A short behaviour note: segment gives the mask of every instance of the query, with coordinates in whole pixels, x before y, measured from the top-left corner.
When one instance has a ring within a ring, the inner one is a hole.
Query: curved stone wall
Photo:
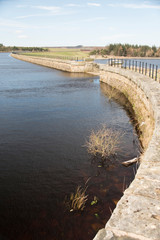
[[[104,229],[100,230],[93,240],[129,240],[133,239],[150,240],[160,240],[160,84],[145,76],[128,70],[100,65],[101,72],[100,75],[102,81],[122,91],[126,95],[133,106],[138,103],[136,99],[140,100],[141,103],[135,107],[135,113],[140,109],[140,114],[142,114],[141,109],[145,109],[146,116],[138,117],[139,125],[143,127],[144,135],[142,139],[142,143],[146,149],[142,157],[140,166],[134,180],[129,187],[124,193],[123,197],[119,201],[111,217],[107,223]]]

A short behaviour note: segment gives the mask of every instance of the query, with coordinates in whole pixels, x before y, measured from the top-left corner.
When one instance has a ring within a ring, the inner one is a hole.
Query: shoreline
[[[91,59],[92,57],[95,61],[97,59],[98,60],[103,59],[103,60],[107,59],[105,60],[113,58],[120,59],[149,59],[156,60],[160,60],[160,57],[136,57],[122,56],[115,56],[109,55],[106,57],[99,56],[95,57],[97,56],[93,57],[91,54]]]

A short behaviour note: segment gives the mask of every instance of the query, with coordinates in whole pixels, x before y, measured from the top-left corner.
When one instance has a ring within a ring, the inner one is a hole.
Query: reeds
[[[80,210],[82,211],[85,207],[86,202],[88,199],[88,195],[86,195],[86,191],[87,187],[83,188],[80,186],[78,186],[75,192],[76,193],[71,193],[70,199],[71,203],[71,207],[70,211]]]
[[[101,156],[102,159],[105,159],[111,156],[111,155],[115,155],[116,153],[119,149],[119,145],[122,135],[119,131],[113,130],[109,128],[108,128],[104,125],[102,125],[102,128],[98,129],[100,130],[94,131],[92,129],[91,135],[90,133],[89,139],[86,143],[85,146],[87,147],[88,153],[89,153],[95,156]]]
[[[64,200],[64,204],[67,210],[68,208],[70,212],[71,212],[79,210],[77,211],[83,211],[85,207],[86,203],[88,199],[88,194],[87,196],[86,191],[88,187],[88,182],[89,182],[91,178],[88,178],[86,182],[85,183],[84,187],[83,187],[79,185],[78,186],[75,191],[75,193],[71,193],[69,199],[66,195]]]

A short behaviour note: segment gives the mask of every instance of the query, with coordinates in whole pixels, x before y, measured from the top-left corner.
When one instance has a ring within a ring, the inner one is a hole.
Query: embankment
[[[66,60],[60,59],[53,59],[47,58],[35,57],[23,55],[15,54],[11,54],[11,56],[17,59],[25,61],[36,64],[52,68],[68,72],[78,73],[85,72],[92,72],[93,68],[93,64],[89,62],[77,61]]]
[[[128,189],[126,189],[123,196],[119,201],[111,217],[107,223],[104,229],[100,230],[95,237],[94,240],[136,240],[140,239],[143,240],[160,240],[160,84],[154,81],[150,78],[135,72],[129,70],[111,67],[104,65],[99,65],[99,70],[95,64],[82,62],[84,63],[66,61],[34,58],[30,58],[25,56],[14,55],[16,58],[49,67],[51,67],[65,71],[74,72],[87,72],[100,75],[100,80],[121,91],[129,100],[134,110],[135,117],[138,123],[138,128],[140,139],[145,150],[141,158],[141,163],[134,180],[130,185]]]

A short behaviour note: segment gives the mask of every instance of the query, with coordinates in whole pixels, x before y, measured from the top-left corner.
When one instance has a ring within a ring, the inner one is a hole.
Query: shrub
[[[119,145],[122,134],[118,131],[116,131],[106,127],[107,126],[103,125],[102,128],[97,131],[92,131],[89,137],[89,140],[87,141],[85,146],[86,146],[89,153],[95,156],[101,156],[102,159],[105,159],[112,155],[115,155],[116,153],[119,149]]]

